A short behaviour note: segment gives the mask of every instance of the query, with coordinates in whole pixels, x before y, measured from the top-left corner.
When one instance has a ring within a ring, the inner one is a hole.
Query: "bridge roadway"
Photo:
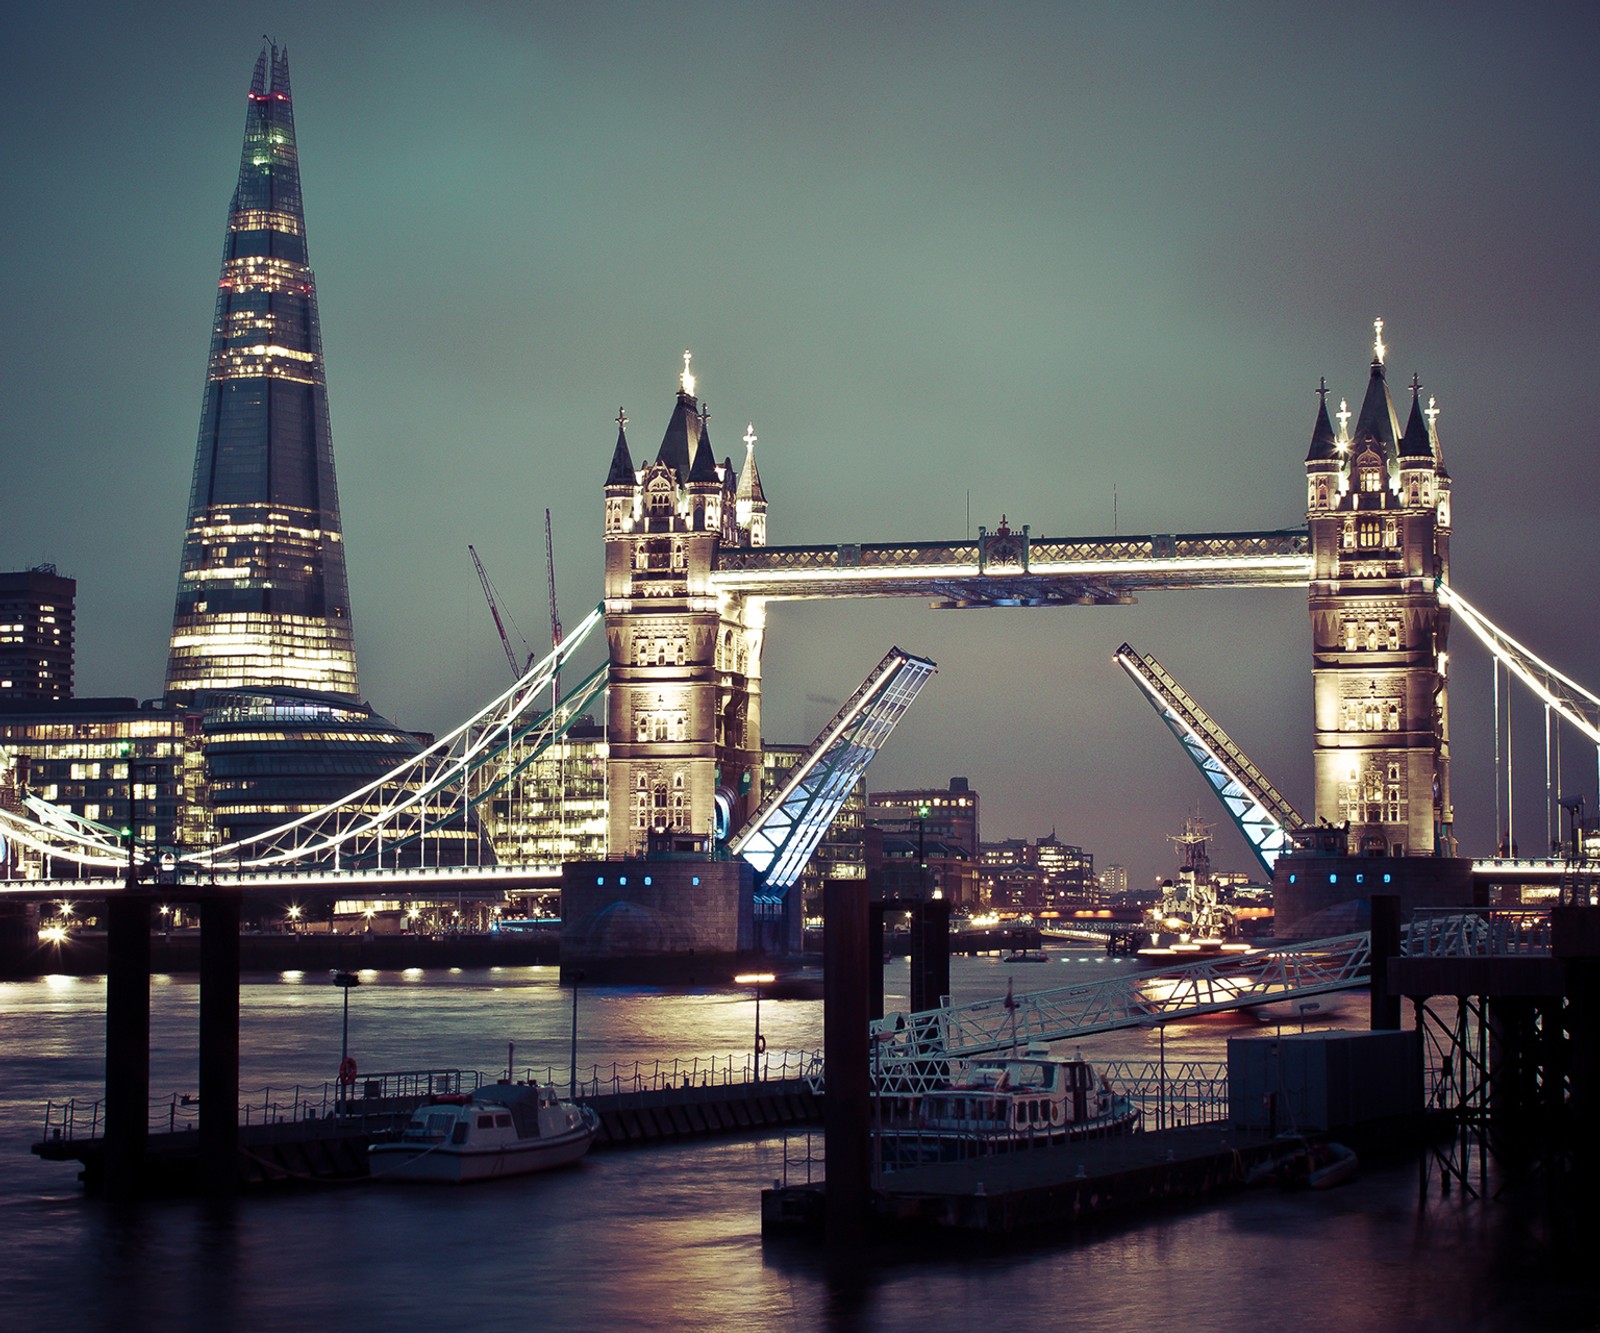
[[[232,890],[244,898],[293,896],[307,901],[329,898],[374,899],[460,893],[473,896],[560,888],[560,865],[514,864],[508,865],[396,868],[329,871],[246,870],[237,874],[222,873],[202,880],[187,876],[176,882],[141,879],[138,889],[160,900],[181,902]],[[125,878],[98,878],[0,880],[0,901],[110,900],[128,892]]]
[[[308,897],[383,898],[425,893],[549,891],[560,887],[562,866],[530,863],[502,865],[422,867],[324,871],[295,871],[251,868],[231,875],[226,870],[200,881],[188,875],[179,882],[140,880],[140,887],[160,899],[183,901],[185,896],[233,888],[246,898],[290,894]],[[0,901],[100,900],[122,895],[127,887],[124,877],[0,880]],[[1568,866],[1564,860],[1552,858],[1494,858],[1474,859],[1471,872],[1477,884],[1527,884],[1546,887],[1558,887]]]
[[[769,600],[853,596],[928,596],[941,606],[1117,604],[1131,601],[1137,591],[1217,587],[1306,587],[1314,570],[1307,528],[1215,534],[1169,534],[1081,539],[1041,538],[1003,526],[965,541],[842,544],[830,546],[769,546],[720,550],[710,582],[720,591]]]

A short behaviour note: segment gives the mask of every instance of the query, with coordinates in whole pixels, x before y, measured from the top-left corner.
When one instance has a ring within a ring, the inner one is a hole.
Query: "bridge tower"
[[[710,582],[721,548],[765,545],[767,503],[754,462],[754,428],[747,429],[744,471],[736,474],[730,459],[715,462],[709,431],[709,411],[697,398],[686,352],[678,392],[656,458],[635,468],[625,436],[627,417],[619,411],[617,440],[605,486],[605,620],[608,644],[608,853],[613,858],[645,850],[651,835],[670,831],[698,838],[724,838],[753,812],[761,797],[760,688],[765,599],[717,592]]]
[[[1309,595],[1313,655],[1315,816],[1334,825],[1348,822],[1351,850],[1392,854],[1453,856],[1449,763],[1446,652],[1449,617],[1435,590],[1448,576],[1452,484],[1443,462],[1433,398],[1423,407],[1420,382],[1413,375],[1409,418],[1401,432],[1385,378],[1385,348],[1379,319],[1366,394],[1352,426],[1347,404],[1341,400],[1336,432],[1327,411],[1325,385],[1306,462],[1308,519],[1314,563]]]

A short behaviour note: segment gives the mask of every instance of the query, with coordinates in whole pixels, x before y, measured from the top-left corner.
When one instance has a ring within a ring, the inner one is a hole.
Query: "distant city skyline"
[[[1360,399],[1374,317],[1382,316],[1396,385],[1420,372],[1456,482],[1455,583],[1493,619],[1591,688],[1600,642],[1593,601],[1596,266],[1587,257],[1600,176],[1586,74],[1594,23],[1587,7],[1554,4],[1528,17],[1448,6],[1243,7],[1198,23],[1189,7],[802,7],[794,11],[393,7],[380,22],[290,3],[271,34],[293,57],[302,171],[308,187],[364,696],[404,726],[445,731],[501,687],[506,664],[464,547],[473,541],[530,643],[546,639],[542,509],[553,510],[558,584],[569,620],[600,597],[602,487],[621,403],[642,442],[664,425],[686,346],[723,442],[755,421],[772,545],[952,537],[1001,520],[1060,536],[1298,527],[1318,376],[1338,398]],[[194,4],[150,15],[93,6],[23,15],[7,110],[13,183],[7,199],[7,476],[0,567],[53,563],[78,583],[78,694],[159,694],[224,192],[236,169],[241,78],[262,34]],[[1217,865],[1243,868],[1248,856],[1173,740],[1110,661],[1120,641],[1157,654],[1302,810],[1310,809],[1310,646],[1303,592],[1153,594],[1135,607],[941,614],[900,602],[777,606],[768,633],[764,731],[770,741],[806,741],[892,642],[936,660],[941,670],[867,776],[872,788],[936,786],[962,774],[983,794],[986,838],[1061,835],[1145,886],[1175,865],[1167,840],[1192,806],[1218,825]],[[1485,855],[1495,842],[1489,660],[1458,634],[1452,642],[1453,774],[1462,850]],[[1520,700],[1514,718],[1520,843],[1543,842],[1545,773],[1539,709]],[[1563,750],[1563,783],[1594,796],[1596,755],[1586,743]]]

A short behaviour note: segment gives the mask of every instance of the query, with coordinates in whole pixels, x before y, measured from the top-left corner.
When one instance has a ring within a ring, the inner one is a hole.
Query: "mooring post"
[[[1401,1026],[1401,997],[1391,992],[1388,982],[1388,960],[1400,957],[1401,921],[1400,900],[1397,894],[1372,894],[1370,900],[1370,990],[1369,1025],[1372,1030],[1398,1030]]]
[[[910,1008],[914,1013],[938,1008],[950,990],[950,959],[949,936],[950,904],[945,898],[919,901],[912,907],[910,986]]]
[[[237,892],[211,887],[201,902],[199,1050],[199,1164],[202,1190],[212,1194],[229,1194],[237,1188],[239,1139],[238,1125],[241,905]]]
[[[107,952],[104,1185],[107,1197],[121,1199],[135,1198],[143,1191],[148,1128],[150,1072],[150,978],[152,897],[142,886],[130,885],[106,900]]]
[[[856,1253],[865,1238],[870,1189],[872,1093],[868,1027],[868,979],[874,971],[881,977],[881,954],[869,947],[868,889],[861,881],[829,879],[824,886],[824,1065],[826,1073],[824,1112],[826,1186],[824,1216],[826,1244],[833,1255]]]

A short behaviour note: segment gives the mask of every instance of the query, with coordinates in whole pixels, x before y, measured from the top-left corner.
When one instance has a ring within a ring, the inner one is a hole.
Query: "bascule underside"
[[[978,539],[963,541],[756,547],[720,550],[711,582],[721,591],[770,600],[878,596],[925,596],[941,607],[1087,605],[1128,603],[1140,592],[1210,587],[1306,587],[1314,568],[1306,529],[1215,534],[1174,534],[1082,539],[1032,539],[1024,530],[990,534],[981,529]]]

